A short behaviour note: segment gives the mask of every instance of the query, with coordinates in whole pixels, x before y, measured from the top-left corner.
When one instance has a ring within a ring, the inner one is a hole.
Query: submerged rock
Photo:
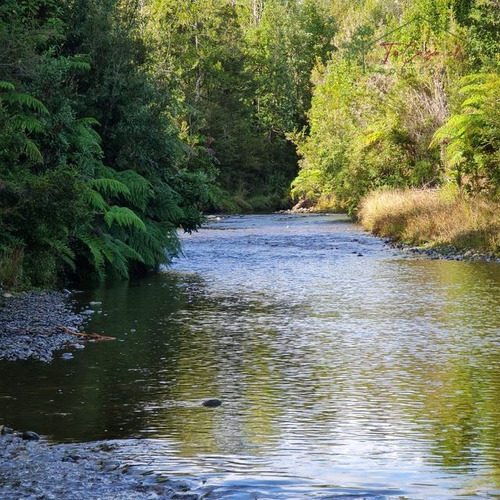
[[[218,399],[210,399],[205,401],[201,404],[205,407],[213,408],[218,407],[222,405],[222,401]]]

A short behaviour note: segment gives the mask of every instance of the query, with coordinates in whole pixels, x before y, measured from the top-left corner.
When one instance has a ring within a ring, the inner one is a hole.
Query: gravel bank
[[[50,445],[42,441],[26,441],[13,434],[0,436],[0,500],[117,500],[143,500],[148,499],[191,500],[200,499],[199,495],[188,492],[190,487],[181,482],[158,482],[156,477],[129,468],[114,457],[114,450],[120,445],[106,442],[85,444]]]
[[[82,345],[81,341],[74,336],[63,331],[61,327],[79,330],[84,320],[84,316],[74,313],[74,308],[67,296],[63,293],[57,292],[24,292],[13,296],[7,293],[0,295],[0,358],[11,361],[31,358],[47,362],[53,358],[54,352],[65,348],[69,346]]]
[[[422,247],[417,247],[407,244],[386,239],[386,243],[394,248],[416,255],[420,255],[435,260],[439,259],[469,262],[495,262],[500,263],[500,258],[492,254],[485,253],[475,250],[460,250],[450,246]]]

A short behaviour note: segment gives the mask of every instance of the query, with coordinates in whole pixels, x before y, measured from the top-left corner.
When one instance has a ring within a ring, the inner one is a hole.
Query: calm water
[[[139,282],[115,284],[79,294],[80,302],[99,301],[86,330],[118,337],[118,342],[90,344],[69,360],[57,359],[49,365],[33,362],[0,365],[0,416],[16,429],[33,429],[57,442],[117,439],[121,458],[138,467],[168,476],[179,476],[208,498],[260,499],[453,499],[500,498],[500,265],[415,259],[389,248],[340,216],[272,216],[233,217],[210,223],[196,234],[183,236],[185,253],[170,270]],[[219,409],[202,408],[201,401],[216,397],[225,401]]]

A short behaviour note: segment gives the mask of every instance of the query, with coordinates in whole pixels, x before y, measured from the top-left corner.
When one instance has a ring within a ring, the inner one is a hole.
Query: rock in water
[[[40,438],[40,436],[36,433],[32,431],[24,431],[21,436],[23,440],[34,440],[32,441],[39,440]]]
[[[205,407],[213,408],[218,407],[222,405],[222,401],[217,399],[211,399],[206,401],[205,401],[201,404]]]

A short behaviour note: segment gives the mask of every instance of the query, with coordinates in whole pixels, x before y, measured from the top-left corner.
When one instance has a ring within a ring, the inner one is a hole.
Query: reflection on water
[[[118,453],[131,464],[166,475],[179,475],[209,498],[410,498],[414,499],[487,498],[500,494],[500,265],[412,259],[364,233],[340,216],[248,216],[223,219],[184,239],[185,255],[170,270],[136,283],[120,283],[83,293],[81,300],[101,302],[86,329],[118,337],[115,343],[90,344],[70,361],[59,359],[49,365],[38,363],[0,364],[0,413],[12,427],[33,428],[56,441],[122,439]],[[216,397],[225,401],[219,409],[202,408],[201,401]]]

